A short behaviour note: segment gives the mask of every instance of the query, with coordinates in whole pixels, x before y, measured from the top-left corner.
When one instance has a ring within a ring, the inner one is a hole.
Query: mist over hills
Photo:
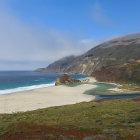
[[[101,72],[100,75],[107,68],[112,67],[112,71],[114,68],[114,70],[119,69],[123,67],[123,71],[125,71],[126,75],[125,77],[129,77],[129,79],[139,76],[140,78],[140,66],[139,68],[140,62],[140,33],[136,33],[138,34],[132,34],[117,38],[101,44],[91,49],[87,52],[82,55],[78,56],[69,56],[56,61],[45,68],[40,68],[35,71],[44,72],[54,72],[67,73],[86,74],[90,74],[94,75],[97,79],[104,81],[109,78],[98,78],[97,73],[97,72]],[[134,69],[132,67],[130,71],[130,69],[130,65],[139,65],[137,66],[133,66],[136,68]],[[122,72],[118,70],[120,72],[115,74],[117,75],[121,75]],[[133,70],[137,71],[137,76],[132,71]],[[109,76],[113,77],[109,73],[108,77]],[[95,74],[92,73],[96,72]],[[108,74],[103,73],[106,75]],[[129,73],[128,75],[126,74]],[[134,75],[136,76],[131,76]],[[121,79],[120,77],[118,78]]]

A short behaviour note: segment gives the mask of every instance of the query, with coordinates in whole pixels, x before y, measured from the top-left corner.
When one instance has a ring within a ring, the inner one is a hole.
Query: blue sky
[[[131,33],[135,33],[140,31],[140,7],[139,9],[140,1],[138,0],[0,0],[0,19],[1,17],[0,26],[0,31],[1,29],[0,38],[0,44],[2,51],[0,55],[0,64],[1,62],[0,70],[13,70],[17,69],[21,70],[26,69],[33,69],[37,67],[42,67],[46,66],[50,63],[62,57],[73,54],[78,55],[86,51],[96,45],[117,36]]]
[[[114,34],[123,34],[140,31],[140,17],[139,19],[140,10],[139,5],[140,7],[140,1],[138,0],[17,0],[14,2],[10,2],[10,7],[18,14],[20,18],[29,24],[33,24],[37,20],[43,24],[48,27],[55,28],[61,31],[71,33],[71,34],[79,36],[79,34],[83,33],[81,37],[90,38],[95,38],[113,35]],[[98,16],[96,18],[94,14]]]

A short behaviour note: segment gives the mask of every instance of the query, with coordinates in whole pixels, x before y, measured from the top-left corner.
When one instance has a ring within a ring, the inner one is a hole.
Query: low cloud
[[[37,27],[33,27],[29,25],[26,24],[22,21],[11,11],[5,7],[0,7],[0,39],[0,70],[8,69],[12,70],[13,69],[34,69],[34,68],[42,66],[47,65],[52,62],[63,57],[73,54],[74,55],[79,55],[83,53],[94,46],[104,41],[105,40],[99,40],[89,39],[79,40],[75,38],[68,34],[60,32],[54,29],[44,29]],[[98,7],[96,7],[96,10],[98,10]]]

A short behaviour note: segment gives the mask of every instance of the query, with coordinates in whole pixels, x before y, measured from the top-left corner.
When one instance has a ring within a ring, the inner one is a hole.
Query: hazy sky
[[[140,32],[140,17],[139,19],[140,11],[140,0],[0,0],[0,70],[29,70],[34,69],[40,67],[45,67],[50,63],[62,57],[73,54],[78,55],[86,51],[96,45],[119,35],[122,35],[130,33]]]

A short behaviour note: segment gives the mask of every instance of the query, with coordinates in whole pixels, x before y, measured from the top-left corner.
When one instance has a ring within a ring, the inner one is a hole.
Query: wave
[[[31,90],[41,88],[53,86],[56,84],[54,83],[49,83],[51,84],[47,84],[35,85],[23,87],[21,87],[10,89],[0,90],[0,94],[8,94],[18,92]]]

